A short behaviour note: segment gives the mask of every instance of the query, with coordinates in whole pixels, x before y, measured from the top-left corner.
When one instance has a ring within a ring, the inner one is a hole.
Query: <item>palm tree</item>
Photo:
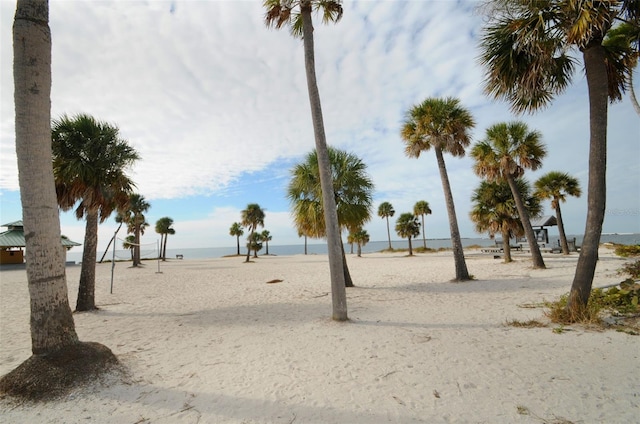
[[[100,344],[79,342],[69,304],[64,264],[65,254],[60,239],[61,235],[52,163],[50,106],[51,82],[51,36],[49,26],[49,9],[47,0],[18,0],[13,28],[13,63],[15,114],[15,138],[20,192],[26,237],[26,266],[30,303],[32,356],[12,371],[0,378],[0,392],[4,395],[13,395],[33,400],[59,393],[59,389],[70,388],[88,375],[95,378],[119,362],[109,349]]]
[[[239,240],[240,238],[244,233],[244,231],[241,223],[237,222],[236,222],[234,223],[233,223],[229,230],[229,234],[236,237],[237,241],[237,255],[240,256],[240,244]]]
[[[378,212],[378,216],[386,219],[388,238],[388,242],[389,250],[392,250],[392,246],[391,242],[389,224],[389,217],[394,217],[395,211],[391,203],[387,202],[384,202],[379,205]]]
[[[52,138],[53,167],[58,203],[61,209],[65,211],[74,208],[77,219],[86,219],[86,225],[82,263],[76,309],[78,311],[95,310],[95,272],[98,236],[98,224],[104,222],[113,211],[124,206],[127,202],[134,185],[124,171],[140,158],[136,151],[124,140],[119,137],[119,130],[116,126],[100,121],[86,114],[81,114],[71,118],[66,115],[53,121]]]
[[[415,215],[411,213],[402,213],[396,221],[395,230],[400,237],[408,239],[409,252],[409,256],[413,256],[412,243],[411,241],[412,237],[417,237],[420,233],[420,224],[417,219]]]
[[[608,101],[619,100],[631,70],[622,63],[620,67],[607,65],[608,55],[603,43],[605,35],[616,21],[624,20],[637,26],[640,18],[639,4],[635,0],[589,2],[560,0],[515,2],[501,0],[493,2],[481,42],[481,62],[487,67],[485,91],[493,97],[507,100],[515,112],[533,111],[543,108],[550,103],[555,95],[562,93],[570,83],[576,60],[569,55],[573,52],[581,52],[588,86],[590,140],[589,155],[588,211],[583,242],[567,305],[568,311],[577,312],[586,307],[593,282],[606,203],[606,154]]]
[[[317,156],[318,156],[324,213],[332,289],[332,319],[345,322],[348,318],[344,274],[344,257],[336,208],[330,171],[330,163],[327,148],[321,104],[315,71],[314,42],[312,15],[313,9],[322,11],[322,19],[324,23],[336,22],[341,19],[343,11],[340,0],[264,0],[263,4],[266,9],[265,22],[268,27],[282,28],[287,25],[294,37],[303,39],[306,75]]]
[[[530,131],[525,123],[516,121],[516,122],[495,124],[486,130],[486,138],[474,146],[471,151],[471,156],[475,159],[474,170],[477,175],[487,178],[489,181],[506,180],[511,190],[531,252],[534,268],[546,268],[531,225],[530,218],[516,183],[516,179],[522,177],[526,169],[536,170],[541,166],[542,160],[546,154],[546,149],[541,140],[541,134],[536,131]]]
[[[428,248],[427,247],[426,242],[426,228],[424,222],[424,215],[432,214],[432,212],[427,201],[422,200],[417,202],[414,206],[413,213],[417,216],[421,216],[422,225],[423,245],[424,249]]]
[[[262,249],[263,245],[262,242],[262,238],[261,234],[257,232],[252,232],[248,239],[247,247],[249,251],[253,251],[254,252],[253,256],[254,258],[258,258],[257,252]]]
[[[444,160],[443,153],[448,153],[454,156],[464,156],[466,148],[470,142],[470,136],[469,132],[475,125],[473,118],[468,110],[461,106],[459,100],[452,98],[428,98],[420,104],[413,107],[407,112],[401,133],[402,138],[405,143],[405,154],[410,157],[418,158],[422,151],[434,149],[442,182],[449,220],[451,237],[456,271],[455,281],[466,281],[471,279],[466,264],[458,226],[453,197]]]
[[[166,247],[168,235],[175,235],[175,229],[171,228],[174,222],[172,218],[168,217],[162,217],[156,222],[155,231],[161,235],[161,243],[160,241],[161,249],[160,256],[164,262],[166,260]]]
[[[622,71],[622,69],[627,69],[626,84],[629,90],[629,97],[636,112],[640,117],[640,105],[635,94],[633,83],[633,72],[638,63],[638,59],[640,55],[640,25],[636,23],[635,25],[629,22],[622,22],[609,30],[606,35],[602,45],[606,48],[608,72],[611,74]]]
[[[272,240],[272,236],[271,236],[269,231],[267,230],[263,230],[261,234],[261,241],[265,243],[266,251],[266,255],[269,255],[268,242]]]
[[[249,262],[251,249],[250,246],[253,239],[258,226],[264,227],[264,222],[265,214],[258,204],[253,203],[247,205],[246,209],[241,212],[241,224],[248,228],[249,233],[247,254],[245,262]]]
[[[370,241],[370,237],[367,231],[361,228],[349,234],[353,242],[357,244],[357,257],[361,257],[362,250],[362,246],[366,245]]]
[[[487,231],[492,239],[497,234],[501,234],[504,248],[504,263],[512,262],[510,239],[524,235],[524,231],[510,187],[506,180],[499,181],[482,181],[472,196],[473,207],[470,216],[475,225],[476,231],[480,233]],[[539,199],[532,195],[528,182],[522,178],[517,178],[516,185],[519,193],[530,216],[538,216],[542,211]]]
[[[373,182],[366,171],[366,165],[356,155],[330,147],[328,151],[331,166],[330,173],[334,185],[333,189],[339,224],[341,229],[359,228],[371,219]],[[323,218],[323,200],[319,174],[317,154],[315,150],[308,154],[304,162],[297,165],[292,169],[292,178],[288,186],[287,195],[291,205],[296,226],[299,232],[318,238],[327,236]],[[353,285],[346,262],[346,257],[341,240],[340,244],[344,273],[344,279],[346,287],[352,287]]]
[[[100,260],[99,259],[99,263],[102,263],[108,251],[112,244],[115,240],[119,231],[124,223],[125,218],[122,213],[118,211],[115,217],[115,221],[119,224],[117,228],[109,242]]]
[[[128,235],[122,243],[122,247],[126,250],[130,250],[131,258],[132,262],[134,259],[134,252],[136,244],[135,241],[135,236],[133,235]]]
[[[140,249],[140,245],[141,237],[144,233],[144,229],[149,226],[144,213],[148,211],[151,206],[142,195],[135,193],[130,196],[128,205],[123,213],[125,217],[125,222],[127,223],[129,232],[134,234],[135,240],[133,260],[132,266],[136,267],[141,264]]]
[[[535,195],[541,199],[551,199],[551,206],[556,212],[560,241],[563,254],[568,255],[569,251],[560,208],[560,203],[566,201],[566,196],[571,196],[580,197],[581,191],[578,180],[566,173],[556,171],[552,171],[539,178],[535,183],[536,190]]]

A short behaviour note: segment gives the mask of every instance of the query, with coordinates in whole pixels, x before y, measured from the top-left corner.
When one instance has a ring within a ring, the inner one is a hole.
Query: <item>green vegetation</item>
[[[640,245],[628,245],[614,244],[614,251],[616,255],[623,257],[631,257],[640,256]]]

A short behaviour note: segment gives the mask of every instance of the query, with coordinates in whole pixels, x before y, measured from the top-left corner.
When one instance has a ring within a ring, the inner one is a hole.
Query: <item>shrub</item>
[[[614,244],[614,251],[616,255],[623,257],[631,257],[640,256],[640,245],[628,245]]]

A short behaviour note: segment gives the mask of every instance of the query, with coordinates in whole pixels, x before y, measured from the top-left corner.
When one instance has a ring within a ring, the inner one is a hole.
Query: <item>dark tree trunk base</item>
[[[120,372],[124,375],[124,368],[109,348],[98,343],[90,342],[79,342],[55,352],[43,355],[33,355],[12,371],[0,378],[0,396],[7,396],[24,401],[43,401],[57,399],[80,387],[99,380],[99,377],[113,371]]]

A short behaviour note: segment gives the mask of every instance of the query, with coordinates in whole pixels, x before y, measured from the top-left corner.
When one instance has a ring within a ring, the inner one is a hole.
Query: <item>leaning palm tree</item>
[[[264,227],[264,222],[265,214],[263,209],[257,204],[253,203],[247,205],[246,209],[241,212],[241,224],[248,228],[249,233],[247,246],[248,245],[246,260],[245,262],[250,262],[251,243],[254,242],[254,234],[256,231],[258,226]],[[255,255],[257,257],[257,250]]]
[[[164,261],[166,261],[166,248],[168,235],[174,235],[176,230],[170,227],[173,225],[173,219],[169,217],[161,217],[156,223],[155,229],[157,234],[158,232],[161,236],[159,257]]]
[[[237,256],[240,256],[240,238],[244,233],[244,231],[241,223],[237,222],[234,222],[236,223],[233,223],[229,230],[229,234],[236,237],[237,241]]]
[[[426,241],[426,229],[424,221],[424,215],[432,214],[432,212],[427,201],[422,200],[417,202],[414,206],[413,211],[414,215],[421,216],[422,231],[423,239],[423,246],[425,250],[427,248]]]
[[[379,205],[378,210],[378,216],[386,219],[388,238],[388,245],[389,250],[392,250],[392,246],[391,242],[389,224],[389,217],[394,217],[395,211],[391,203],[387,202],[384,202]]]
[[[420,224],[417,219],[415,215],[411,213],[404,213],[399,216],[396,222],[395,228],[396,232],[400,237],[408,239],[409,256],[413,256],[412,242],[411,241],[412,237],[417,237],[420,233]]]
[[[556,211],[556,215],[558,227],[560,242],[562,248],[563,254],[568,255],[569,249],[567,241],[560,207],[560,203],[566,201],[566,196],[573,196],[578,197],[582,194],[578,180],[566,173],[556,171],[552,171],[539,178],[534,184],[536,189],[535,195],[541,199],[551,199],[551,207]]]
[[[547,151],[541,140],[541,134],[536,131],[530,131],[525,123],[516,121],[516,122],[495,124],[487,129],[485,140],[478,143],[471,149],[471,156],[475,159],[474,170],[477,175],[485,178],[490,181],[506,180],[510,187],[523,227],[530,248],[534,268],[546,268],[532,227],[528,213],[516,183],[516,179],[522,177],[526,169],[537,170],[541,165]]]
[[[144,233],[144,229],[149,226],[144,213],[148,211],[151,206],[142,195],[135,193],[129,197],[129,202],[123,214],[128,227],[128,231],[134,235],[135,239],[133,262],[132,266],[136,267],[141,264],[140,245],[141,237]]]
[[[504,263],[512,262],[510,239],[524,235],[524,231],[510,186],[504,179],[499,181],[482,181],[474,191],[472,197],[473,206],[469,216],[475,224],[475,228],[478,233],[488,232],[491,239],[497,234],[502,235],[504,256]],[[529,216],[538,216],[542,211],[539,199],[532,194],[528,182],[522,178],[518,178],[515,183]]]
[[[487,67],[485,91],[493,97],[507,100],[515,112],[531,112],[545,107],[570,84],[576,61],[570,54],[578,51],[582,55],[588,88],[590,137],[589,158],[588,208],[584,238],[566,309],[575,313],[587,307],[598,257],[598,249],[606,205],[606,151],[608,102],[620,99],[631,69],[622,63],[618,66],[607,66],[608,55],[603,43],[605,35],[615,23],[624,20],[637,26],[640,19],[640,9],[636,0],[586,2],[573,0],[523,1],[496,0],[489,3],[488,18],[481,40],[481,63]]]
[[[331,279],[333,312],[332,319],[345,322],[348,318],[344,274],[344,258],[337,213],[334,202],[333,183],[331,179],[329,158],[327,147],[319,92],[316,79],[314,49],[314,32],[312,20],[312,13],[314,9],[322,12],[322,21],[326,23],[340,21],[343,11],[340,0],[264,0],[263,4],[266,9],[265,22],[268,27],[282,28],[287,25],[294,37],[303,39],[306,75],[316,147],[319,164],[323,204],[325,205],[324,214]]]
[[[373,183],[366,170],[366,165],[356,155],[330,147],[328,151],[331,165],[330,173],[334,185],[332,190],[335,194],[334,202],[337,206],[338,221],[341,229],[360,228],[371,219]],[[287,193],[292,209],[295,223],[299,233],[303,233],[316,238],[326,237],[326,231],[325,222],[322,218],[324,213],[323,200],[317,154],[315,150],[307,155],[305,161],[295,166],[292,170],[292,178],[288,186]],[[352,287],[353,283],[346,262],[344,247],[341,240],[340,245],[343,264],[345,287]]]
[[[269,231],[267,230],[263,230],[260,235],[261,235],[261,241],[265,243],[266,252],[264,253],[267,255],[269,255],[269,248],[268,250],[269,243],[272,239],[272,237]]]
[[[0,394],[17,396],[33,400],[59,394],[62,390],[71,388],[89,375],[94,378],[110,370],[117,360],[109,349],[96,343],[83,343],[79,342],[68,300],[64,263],[64,249],[60,241],[60,226],[51,158],[50,96],[51,90],[51,42],[48,0],[18,0],[13,27],[13,62],[15,117],[15,136],[19,186],[23,212],[23,221],[26,232],[26,269],[30,302],[30,323],[32,356],[12,371],[0,378]]]
[[[472,115],[468,110],[461,106],[459,100],[452,98],[427,98],[424,102],[413,107],[408,111],[400,134],[405,144],[405,154],[410,157],[418,158],[423,151],[434,149],[440,174],[449,218],[450,230],[456,273],[455,281],[468,281],[470,277],[466,264],[457,221],[453,197],[444,159],[443,153],[448,153],[454,156],[464,156],[466,146],[470,145],[470,136],[469,132],[475,125]]]
[[[134,185],[126,172],[139,158],[138,152],[119,136],[118,127],[85,114],[72,117],[65,115],[53,121],[52,140],[53,165],[58,203],[61,209],[66,211],[75,208],[76,219],[86,219],[86,225],[82,263],[76,308],[77,312],[97,309],[95,303],[95,273],[99,223],[103,223],[114,211],[126,205]]]

